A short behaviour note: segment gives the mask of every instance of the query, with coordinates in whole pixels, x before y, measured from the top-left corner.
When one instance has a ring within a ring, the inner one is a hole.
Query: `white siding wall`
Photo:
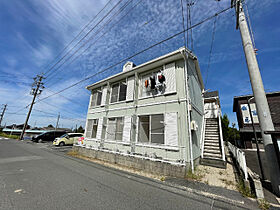
[[[127,88],[126,101],[133,101],[134,93],[134,77],[129,77],[127,81]]]
[[[91,136],[93,125],[93,119],[88,119],[87,123],[86,132],[86,137],[88,138],[92,137]]]
[[[169,146],[178,146],[178,137],[177,120],[177,113],[166,113],[165,116],[165,144]]]
[[[124,122],[123,135],[123,142],[130,142],[131,130],[132,125],[131,123],[131,119],[133,119],[129,116],[127,116],[124,118]]]
[[[166,89],[165,93],[169,93],[176,92],[176,82],[175,67],[175,63],[171,63],[166,65],[165,64],[164,73],[166,80]]]
[[[104,86],[102,92],[101,106],[104,106],[106,103],[107,94],[108,90],[107,86]]]
[[[98,123],[97,130],[96,139],[101,140],[102,131],[103,123],[103,118],[99,118]]]

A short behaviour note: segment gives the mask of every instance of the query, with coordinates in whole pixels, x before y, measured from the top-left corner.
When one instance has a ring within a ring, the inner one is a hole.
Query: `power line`
[[[184,31],[185,31],[185,27],[184,14],[183,0],[179,1],[181,2],[181,7],[182,21],[182,26]],[[184,32],[183,36],[184,40],[184,45],[186,48],[186,37]]]
[[[187,4],[187,27],[190,27],[192,25],[191,16],[191,6],[195,5],[193,4],[195,3],[191,1],[190,3],[189,0],[186,0]],[[192,52],[194,48],[193,46],[193,42],[192,29],[190,29],[187,33],[187,45],[189,49],[189,36],[190,38],[191,46],[191,50]],[[189,34],[190,32],[190,36]]]
[[[243,4],[245,5],[245,9],[246,15],[248,18],[247,17],[249,25],[250,34],[252,38],[252,41],[254,49],[256,50],[256,48],[254,36],[251,24],[250,15],[249,17],[249,12],[248,7],[246,2],[245,4],[245,0]]]
[[[109,4],[109,2],[110,4],[112,0],[109,0],[106,4],[92,19],[85,25],[84,26],[78,34],[69,42],[59,54],[55,57],[53,61],[48,64],[47,64],[46,68],[48,68],[48,66],[58,58],[59,58],[61,54],[63,54],[66,49],[82,34],[85,30],[98,16]],[[47,71],[45,74],[48,73]]]
[[[52,66],[44,75],[46,75],[46,79],[47,78],[50,76],[48,75],[47,74],[59,63],[70,53],[71,53],[74,48],[92,32],[106,17],[120,4],[123,0],[119,0],[119,1],[105,16],[93,27],[76,43],[67,53]],[[79,50],[81,48],[80,46]]]
[[[86,48],[77,56],[69,63],[66,65],[68,66],[78,59],[78,58],[91,47],[101,38],[115,26],[125,17],[136,7],[143,1],[141,0],[139,0],[135,5],[114,24],[102,34],[91,44]],[[125,6],[119,10],[118,13],[117,13],[108,20],[103,27],[99,29],[100,30],[95,33],[98,34],[101,30],[102,32],[102,30],[114,17],[115,16],[119,14],[128,4],[125,4],[127,5],[123,5]],[[93,38],[93,36],[88,40],[88,41]],[[57,70],[60,68],[55,69]],[[49,79],[51,79],[50,77]]]
[[[208,74],[210,66],[213,49],[213,46],[215,37],[216,27],[217,16],[216,15],[214,21],[213,25],[213,29],[211,42],[209,54],[208,63],[206,71],[205,87],[206,87],[208,79]]]
[[[97,32],[87,40],[71,55],[66,59],[65,59],[63,63],[62,63],[46,77],[48,78],[52,74],[58,70],[59,70],[61,66],[62,66],[69,60],[82,48],[91,40],[95,37],[93,36],[96,35],[100,32],[101,32],[103,28],[112,21],[114,17],[121,13],[128,5],[133,0],[129,0],[105,23]],[[97,42],[95,42],[92,44],[81,53],[69,63],[66,65],[69,65],[79,57],[95,43]],[[107,30],[107,32],[102,34],[97,40],[106,34],[109,30]],[[130,12],[132,11],[130,10],[125,16]],[[140,0],[137,5],[138,5],[141,0]],[[50,80],[53,76],[49,79],[50,82]],[[134,5],[133,9],[135,7]],[[117,22],[119,22],[118,20]]]
[[[74,100],[60,94],[57,95],[59,95],[65,99],[80,106],[83,107],[85,107],[83,105]],[[55,93],[55,92],[49,89],[50,88],[44,88],[53,93]]]
[[[37,101],[38,102],[42,101],[53,96],[58,94],[79,84],[92,78],[99,74],[103,73],[112,68],[134,57],[145,52],[154,47],[159,45],[176,37],[181,34],[198,26],[227,11],[231,9],[233,7],[228,7],[218,12],[213,15],[206,18],[190,27],[171,36],[148,47],[122,60],[104,69],[77,82],[55,93],[45,97]]]
[[[59,107],[53,104],[47,103],[49,102],[44,101],[44,103],[48,105],[56,108],[61,109],[61,107]],[[79,115],[77,113],[68,111],[67,109],[62,110],[68,113],[74,115],[72,114]]]
[[[219,11],[213,15],[208,17],[197,23],[191,26],[186,29],[175,34],[150,46],[149,47],[134,54],[104,69],[77,82],[57,92],[36,101],[36,103],[38,103],[60,93],[65,91],[87,80],[112,68],[140,54],[145,52],[154,47],[159,45],[176,37],[189,30],[199,26],[200,25],[225,12],[233,8],[232,7],[232,6]],[[16,112],[16,113],[30,106],[30,104]],[[49,104],[46,101],[45,103],[51,106],[57,106]]]

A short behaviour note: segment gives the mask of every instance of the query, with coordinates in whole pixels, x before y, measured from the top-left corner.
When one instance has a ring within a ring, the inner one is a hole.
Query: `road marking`
[[[13,192],[18,193],[19,193],[24,190],[21,189],[18,189]]]
[[[33,160],[38,160],[43,158],[39,156],[23,156],[21,157],[16,157],[8,158],[0,159],[0,164],[2,164],[14,162],[26,161]]]

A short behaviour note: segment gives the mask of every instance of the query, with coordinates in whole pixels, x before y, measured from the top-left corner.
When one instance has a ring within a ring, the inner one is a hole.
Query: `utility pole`
[[[6,111],[7,104],[5,104],[0,118],[0,129],[1,127],[2,119],[3,119],[5,111]]]
[[[32,109],[37,95],[41,94],[42,90],[44,87],[42,81],[42,79],[44,79],[42,75],[38,75],[34,78],[34,82],[32,86],[34,86],[31,91],[30,94],[33,95],[32,103],[31,103],[29,111],[27,115],[26,120],[24,124],[24,125],[20,138],[20,140],[22,140],[27,126],[28,124],[28,122]]]
[[[60,114],[59,112],[56,124],[55,131],[57,130],[59,124]]]
[[[274,193],[275,192],[279,197],[280,193],[280,172],[279,168],[277,164],[277,158],[271,136],[264,134],[264,131],[274,131],[274,127],[271,116],[270,111],[267,100],[265,91],[264,90],[262,78],[260,73],[258,64],[248,27],[241,0],[232,0],[232,6],[236,6],[236,19],[237,21],[236,26],[237,30],[239,27],[242,40],[245,55],[249,74],[252,88],[257,110],[260,127],[265,150],[266,157],[270,175],[270,179]]]
[[[257,134],[256,132],[253,118],[250,104],[250,100],[254,99],[252,98],[249,99],[247,96],[247,102],[250,116],[251,120],[251,122],[253,130],[254,136],[256,141],[257,155],[260,169],[261,173],[261,179],[264,180],[264,174],[261,160],[259,147],[258,143],[258,139]]]

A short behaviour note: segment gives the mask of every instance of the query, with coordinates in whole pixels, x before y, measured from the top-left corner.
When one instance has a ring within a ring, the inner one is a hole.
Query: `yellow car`
[[[77,142],[80,137],[83,137],[83,133],[69,133],[62,135],[63,136],[57,138],[53,141],[53,145],[60,146],[68,145],[72,145]]]

